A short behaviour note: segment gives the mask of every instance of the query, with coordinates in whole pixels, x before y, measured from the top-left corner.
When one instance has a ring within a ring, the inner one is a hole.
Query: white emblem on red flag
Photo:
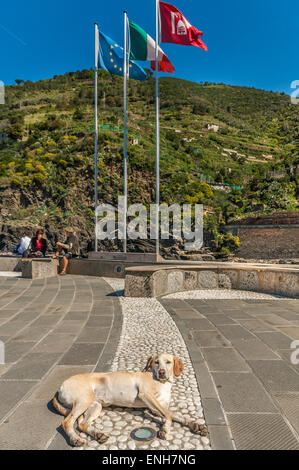
[[[174,6],[170,4],[160,1],[161,36],[161,42],[167,42],[185,45],[195,46],[207,50],[207,47],[199,37],[203,34],[203,33],[189,23],[189,22],[181,12]]]

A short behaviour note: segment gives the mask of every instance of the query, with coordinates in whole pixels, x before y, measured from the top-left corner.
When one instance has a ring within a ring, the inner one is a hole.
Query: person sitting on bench
[[[56,253],[53,258],[57,258],[59,255],[63,254],[62,261],[62,269],[59,275],[65,275],[68,264],[70,258],[78,257],[80,253],[80,249],[78,239],[74,233],[74,230],[69,227],[66,230],[66,239],[64,243],[58,242],[56,243],[57,249]]]
[[[34,257],[39,257],[44,258],[47,250],[47,240],[43,237],[44,233],[43,229],[39,229],[36,233],[35,237],[32,238],[31,241],[29,249],[29,256],[27,256],[31,258]]]

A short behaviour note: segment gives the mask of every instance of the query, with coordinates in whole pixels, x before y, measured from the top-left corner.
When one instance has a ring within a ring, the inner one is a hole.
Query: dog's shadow
[[[124,295],[124,290],[119,290],[112,292],[108,294],[107,293],[107,297],[123,297]]]
[[[60,424],[56,429],[57,433],[61,435],[63,437],[70,448],[73,448],[73,446],[71,445],[69,437],[65,432],[62,426]],[[63,421],[64,417],[54,408],[53,404],[53,400],[51,399],[47,404],[47,409],[51,412],[61,417]]]

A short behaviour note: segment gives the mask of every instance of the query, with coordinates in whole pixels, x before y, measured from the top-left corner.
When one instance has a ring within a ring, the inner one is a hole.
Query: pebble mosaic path
[[[138,371],[144,369],[148,357],[157,353],[169,353],[178,356],[184,363],[184,370],[180,377],[176,379],[172,389],[172,401],[169,409],[179,417],[187,417],[204,425],[203,411],[197,385],[196,379],[187,349],[178,328],[162,306],[156,299],[126,299],[120,296],[123,316],[123,328],[119,346],[114,359],[111,370],[115,371],[119,370]],[[191,450],[210,450],[210,442],[208,437],[201,437],[190,432],[189,428],[183,427],[177,423],[173,423],[168,441],[156,439],[149,443],[138,443],[130,438],[130,434],[133,429],[142,425],[153,427],[157,432],[159,428],[154,420],[147,418],[144,412],[118,408],[113,410],[107,409],[102,417],[96,420],[96,429],[110,436],[105,445],[101,445],[94,441],[88,444],[97,449],[136,449],[175,450],[180,449]],[[117,292],[121,293],[125,283],[121,280],[106,279]]]

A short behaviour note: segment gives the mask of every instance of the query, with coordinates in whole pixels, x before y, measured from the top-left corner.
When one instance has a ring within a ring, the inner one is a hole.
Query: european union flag
[[[124,50],[117,43],[107,36],[100,31],[99,32],[99,67],[111,73],[116,75],[123,76]],[[129,62],[129,78],[132,78],[136,80],[144,81],[146,78],[146,73],[135,61],[131,60]]]

